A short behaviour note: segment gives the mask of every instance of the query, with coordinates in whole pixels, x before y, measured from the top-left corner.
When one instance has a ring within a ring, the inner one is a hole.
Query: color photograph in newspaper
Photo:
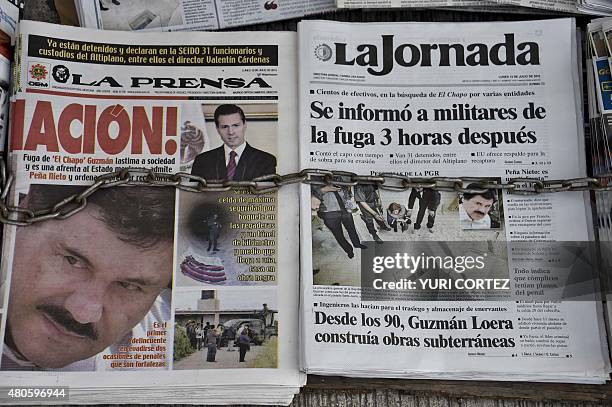
[[[276,290],[259,288],[247,290],[185,289],[179,289],[176,294],[174,357],[174,370],[246,368],[277,368],[278,327]]]
[[[276,274],[277,194],[251,195],[247,189],[198,194],[180,192],[180,209],[177,256],[178,265],[177,286],[212,285],[248,285],[275,284]],[[200,115],[206,122],[203,131],[197,127],[197,132],[209,135],[209,144],[202,143],[201,153],[193,156],[189,170],[191,174],[211,180],[231,179],[237,181],[245,181],[276,173],[277,153],[278,116],[277,105],[273,103],[237,103],[202,104]],[[195,127],[186,121],[185,126]],[[181,151],[189,151],[188,146]]]
[[[99,190],[77,203],[73,201],[61,208],[64,212],[79,211],[60,223],[53,220],[7,231],[6,242],[11,249],[10,280],[2,364],[2,370],[60,369],[70,371],[116,370],[138,368],[168,368],[171,358],[170,335],[176,193],[174,187],[118,187]],[[62,91],[40,92],[65,79],[62,73],[76,68],[35,59],[24,65],[32,97],[18,98],[12,107],[15,127],[11,137],[11,167],[18,175],[13,197],[15,204],[33,211],[47,211],[66,198],[83,192],[97,175],[116,171],[127,164],[163,172],[178,172],[179,153],[175,139],[178,129],[179,105],[150,100],[139,101],[98,99],[94,102],[86,92],[78,94]]]

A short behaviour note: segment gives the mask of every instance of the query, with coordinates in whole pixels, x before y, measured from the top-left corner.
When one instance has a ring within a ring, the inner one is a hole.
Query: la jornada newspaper
[[[302,306],[303,365],[308,373],[433,378],[442,377],[603,382],[609,371],[596,274],[588,276],[592,268],[582,266],[593,235],[588,195],[579,192],[526,196],[511,194],[496,185],[529,176],[544,180],[585,176],[581,99],[574,20],[559,20],[487,24],[477,23],[354,24],[316,21],[300,22],[300,168],[313,167],[376,176],[386,173],[385,184],[351,184],[350,174],[338,174],[334,183],[302,187],[301,214],[303,299]],[[447,191],[413,181],[403,183],[394,177],[445,177],[455,185]],[[487,178],[479,183],[459,176]]]

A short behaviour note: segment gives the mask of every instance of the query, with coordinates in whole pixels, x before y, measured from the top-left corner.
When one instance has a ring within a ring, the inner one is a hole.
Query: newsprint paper
[[[499,12],[509,12],[524,13],[529,10],[522,9],[522,7],[527,8],[545,10],[568,13],[579,13],[599,15],[609,15],[612,10],[610,2],[606,0],[599,1],[579,0],[337,0],[337,4],[338,8],[395,8],[400,7],[404,8],[431,7],[450,7],[458,9],[469,10]]]
[[[337,4],[338,8],[393,8],[404,7],[409,8],[432,7],[481,7],[483,6],[488,7],[496,5],[495,1],[491,0],[416,0],[337,0]]]
[[[303,366],[308,373],[395,377],[556,381],[602,383],[609,373],[597,278],[576,277],[593,267],[580,265],[593,237],[588,199],[580,192],[525,196],[503,193],[493,185],[523,177],[535,177],[541,180],[585,176],[585,165],[574,19],[501,23],[416,23],[354,24],[312,21],[299,23],[300,60],[300,166],[347,171],[378,176],[383,172],[412,177],[488,177],[489,187],[462,181],[455,192],[437,191],[426,185],[405,186],[386,178],[399,192],[372,185],[352,185],[340,174],[334,184],[302,187],[301,213],[303,298],[302,303]]]
[[[3,385],[70,386],[70,402],[104,401],[226,403],[228,393],[233,403],[287,403],[305,380],[298,370],[298,248],[295,228],[298,222],[298,188],[284,188],[277,193],[255,195],[243,189],[214,193],[179,192],[172,187],[116,187],[100,190],[87,198],[87,207],[68,219],[46,221],[26,228],[5,227],[2,279],[2,353],[0,381]],[[184,172],[206,178],[244,180],[276,172],[285,173],[297,170],[297,145],[285,141],[297,132],[295,33],[251,33],[145,34],[106,32],[102,43],[98,31],[25,21],[19,27],[10,137],[10,169],[18,176],[11,197],[12,204],[40,211],[84,189],[95,177],[127,166],[168,173]]]
[[[280,20],[296,18],[312,14],[328,12],[336,9],[336,0],[128,0],[123,1],[101,0],[74,0],[81,27],[115,30],[133,31],[142,30],[161,31],[214,30],[232,27],[264,23]]]

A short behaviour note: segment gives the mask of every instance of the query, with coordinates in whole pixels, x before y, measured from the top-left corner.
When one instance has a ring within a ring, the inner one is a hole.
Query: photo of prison
[[[258,368],[277,368],[278,325],[275,289],[263,288],[250,289],[241,288],[221,290],[182,289],[176,292],[174,356],[174,370],[191,369]]]

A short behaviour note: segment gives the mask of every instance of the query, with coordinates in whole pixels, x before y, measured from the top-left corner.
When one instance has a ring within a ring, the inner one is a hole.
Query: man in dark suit
[[[225,145],[203,153],[195,158],[191,173],[209,180],[219,180],[223,179],[241,181],[276,173],[276,159],[273,155],[250,146],[245,140],[247,125],[244,112],[239,106],[231,104],[224,104],[215,109],[214,118],[217,131]]]

